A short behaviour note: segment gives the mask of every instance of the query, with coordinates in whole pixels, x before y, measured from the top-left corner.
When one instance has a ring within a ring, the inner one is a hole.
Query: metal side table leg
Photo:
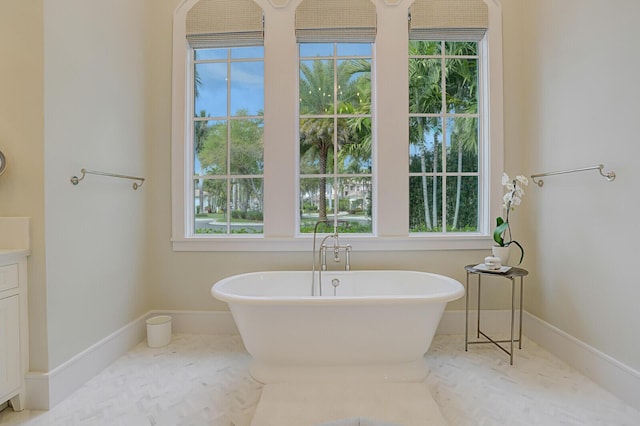
[[[479,340],[480,336],[480,320],[481,300],[481,275],[478,274],[478,284],[477,305],[477,336],[476,336]]]
[[[523,276],[520,276],[520,311],[519,316],[520,314],[519,329],[519,349],[522,349],[522,338],[523,316]]]
[[[470,274],[467,270],[466,274],[466,278],[465,299],[465,352],[468,351],[468,332],[469,310],[469,276]]]
[[[515,279],[512,277],[510,278],[511,282],[511,316],[510,339],[510,365],[513,365],[514,347],[514,333],[515,311]]]

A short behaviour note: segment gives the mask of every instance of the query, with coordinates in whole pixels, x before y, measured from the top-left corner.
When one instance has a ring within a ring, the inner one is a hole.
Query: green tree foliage
[[[410,171],[419,172],[422,176],[410,178],[410,228],[412,232],[442,231],[441,203],[442,197],[442,179],[433,177],[444,171],[450,172],[477,171],[478,129],[478,119],[474,116],[478,111],[477,89],[478,85],[477,59],[463,57],[477,55],[477,44],[473,42],[455,42],[411,41],[409,48],[410,59],[409,66],[409,110],[412,115],[409,125],[409,138],[417,153],[410,160]],[[447,230],[477,230],[477,179],[458,175],[455,179],[455,190],[451,190],[451,176],[447,182],[446,204],[447,214]],[[443,125],[447,128],[450,146],[442,146]],[[451,114],[462,114],[462,116],[444,120],[436,116],[445,112]],[[448,55],[455,55],[443,62],[440,57],[443,47]],[[446,164],[442,164],[442,149],[446,149]],[[444,105],[443,100],[443,80],[444,84]],[[454,214],[449,219],[450,211]]]
[[[448,53],[459,56],[446,61],[447,77],[447,103],[449,112],[468,114],[478,114],[478,63],[476,59],[461,58],[463,55],[477,55],[477,44],[470,42],[446,43]],[[450,165],[449,170],[463,171],[463,164],[471,164],[477,167],[478,138],[478,120],[474,117],[461,117],[455,119],[452,128],[450,157],[452,157],[452,152],[456,152],[457,158],[456,166]],[[462,186],[463,177],[458,175],[453,219],[452,224],[452,229],[457,229],[459,221],[461,208]],[[477,199],[477,194],[464,193],[467,200],[471,197]],[[473,154],[467,162],[462,163],[466,153]],[[470,222],[460,222],[470,227]],[[477,212],[477,206],[473,210]]]
[[[326,194],[327,174],[333,172],[334,154],[334,139],[338,145],[338,166],[366,163],[370,171],[371,147],[371,121],[370,117],[371,105],[371,63],[367,60],[339,60],[334,70],[334,60],[311,60],[300,63],[300,142],[301,174],[317,174],[321,176],[316,179],[305,179],[301,189],[311,191],[313,187],[317,188],[319,196],[318,207],[320,220],[327,220],[327,205]],[[337,100],[333,91],[337,91]],[[337,114],[337,118],[332,118],[333,114]]]
[[[214,121],[208,126],[202,147],[197,153],[203,175],[217,175],[228,174],[240,177],[233,179],[232,185],[238,185],[236,193],[237,197],[232,201],[235,209],[246,211],[255,207],[262,211],[263,178],[254,176],[263,174],[263,118],[244,118],[248,115],[246,110],[238,110],[235,118],[228,121]],[[204,188],[216,200],[214,204],[221,208],[226,208],[226,179],[205,179]],[[259,206],[252,206],[251,201],[257,201]]]

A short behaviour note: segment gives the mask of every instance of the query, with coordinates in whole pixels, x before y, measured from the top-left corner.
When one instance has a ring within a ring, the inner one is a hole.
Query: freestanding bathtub
[[[424,380],[428,372],[424,356],[430,345],[447,302],[464,296],[464,287],[457,281],[448,277],[430,273],[407,271],[369,271],[322,271],[322,296],[311,296],[311,272],[293,271],[247,273],[226,278],[214,284],[210,292],[216,298],[227,302],[247,350],[252,356],[251,375],[261,383],[314,383],[343,381],[388,382],[416,382]]]

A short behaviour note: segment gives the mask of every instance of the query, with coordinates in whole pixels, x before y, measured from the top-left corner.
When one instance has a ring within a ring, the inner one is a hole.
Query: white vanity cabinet
[[[19,250],[0,250],[0,404],[10,401],[11,405],[15,411],[21,411],[25,404],[25,375],[28,370],[28,338],[27,315],[27,283],[26,252]]]
[[[22,411],[25,407],[25,376],[29,368],[28,339],[27,258],[30,254],[30,217],[0,217],[0,406],[9,401],[15,411]]]

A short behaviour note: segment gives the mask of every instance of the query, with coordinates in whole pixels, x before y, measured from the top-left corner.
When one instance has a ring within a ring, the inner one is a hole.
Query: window
[[[186,152],[184,163],[184,174],[189,177],[186,183],[183,232],[188,237],[247,235],[263,234],[264,152],[264,76],[263,11],[251,0],[199,0],[188,5],[184,20],[185,39],[188,45],[186,54],[188,91],[185,95],[184,110],[188,119],[183,128]]]
[[[409,232],[414,233],[478,233],[487,227],[482,225],[482,196],[488,184],[489,167],[479,161],[487,149],[486,134],[479,131],[486,121],[484,97],[487,80],[481,80],[479,71],[485,66],[480,52],[488,26],[488,7],[482,0],[417,0],[411,7],[408,50],[409,122]]]
[[[317,221],[330,223],[339,218],[341,223],[340,232],[372,234],[372,121],[371,117],[372,93],[371,79],[372,59],[372,44],[325,43],[321,44],[301,43],[299,49],[300,62],[299,91],[299,151],[300,233],[312,232]]]
[[[409,46],[409,187],[410,195],[409,220],[410,232],[477,232],[479,228],[479,177],[478,156],[479,119],[478,42],[419,41],[411,40]]]
[[[194,234],[263,234],[263,191],[264,183],[263,168],[264,162],[263,143],[264,80],[263,47],[250,47],[193,49],[192,83],[194,96],[192,112],[193,144],[193,163],[188,165],[193,166],[194,210]]]
[[[500,213],[502,191],[499,178],[503,171],[501,28],[499,5],[491,0],[415,0],[408,10],[405,3],[364,0],[303,0],[299,2],[269,2],[258,0],[184,0],[174,14],[172,158],[172,245],[177,251],[287,251],[310,250],[310,226],[325,216],[330,225],[336,217],[348,223],[349,241],[358,250],[484,249],[491,246],[491,219]],[[314,90],[323,95],[320,104],[305,98]],[[313,71],[322,72],[326,79],[316,87]],[[328,138],[313,140],[314,133]]]

